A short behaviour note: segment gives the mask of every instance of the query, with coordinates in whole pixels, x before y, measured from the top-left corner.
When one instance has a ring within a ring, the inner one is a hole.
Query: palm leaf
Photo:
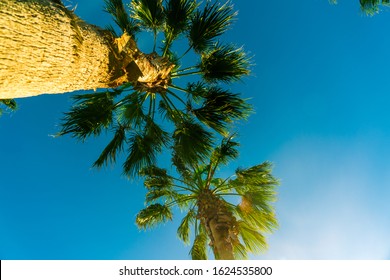
[[[192,260],[207,260],[207,241],[208,239],[206,233],[205,233],[202,231],[196,235],[196,236],[192,247],[190,251],[190,254],[192,258]]]
[[[210,48],[213,44],[213,40],[218,36],[222,34],[227,30],[236,14],[233,11],[232,5],[228,2],[220,6],[217,2],[213,4],[208,1],[205,6],[202,10],[197,10],[191,20],[188,36],[191,45],[196,52],[200,53]]]
[[[234,242],[233,244],[234,258],[238,260],[244,260],[248,259],[247,251],[245,246],[239,242]]]
[[[139,212],[136,218],[136,224],[137,224],[139,228],[143,229],[150,228],[157,225],[159,223],[164,223],[169,220],[172,220],[172,213],[169,207],[156,203],[158,204],[153,204],[144,209]]]
[[[98,136],[104,128],[108,128],[112,122],[114,106],[114,96],[118,94],[118,92],[105,92],[89,94],[77,95],[73,97],[76,102],[71,111],[66,113],[63,119],[62,128],[59,135],[70,134],[74,137],[84,140],[91,135]]]
[[[174,144],[173,148],[174,152],[174,156],[180,157],[182,161],[185,165],[189,164],[190,166],[201,161],[205,160],[210,153],[212,147],[212,143],[213,139],[212,134],[204,129],[200,124],[196,123],[191,119],[187,119],[178,124],[173,134]]]
[[[6,105],[4,106],[12,110],[13,111],[15,111],[17,108],[17,104],[15,100],[11,99],[0,99],[0,104]],[[0,116],[2,115],[3,111],[2,107],[1,109],[0,107]]]
[[[161,28],[164,21],[164,12],[162,4],[162,0],[131,0],[130,7],[132,16],[140,25],[152,30],[157,30]]]
[[[133,126],[136,128],[140,128],[144,123],[147,118],[144,112],[143,104],[146,98],[144,94],[137,92],[133,92],[125,97],[121,102],[122,105],[118,108],[118,116],[120,121],[127,124],[129,126]]]
[[[186,215],[182,220],[178,228],[177,232],[179,239],[183,241],[185,244],[189,244],[190,240],[190,227],[195,223],[196,215],[194,209],[189,210]]]
[[[120,125],[117,128],[113,138],[103,151],[99,157],[92,166],[96,167],[100,167],[106,164],[111,163],[115,163],[117,153],[123,150],[123,146],[126,140],[126,129],[124,126]]]
[[[230,45],[223,46],[218,43],[213,49],[207,52],[202,54],[201,58],[201,62],[198,66],[202,74],[205,81],[213,83],[219,81],[226,82],[230,82],[240,80],[244,76],[249,74],[250,72],[249,68],[251,64],[249,59],[241,48],[236,48]]]
[[[134,37],[134,36],[139,30],[139,28],[132,19],[131,19],[126,11],[123,3],[122,0],[104,0],[105,6],[105,11],[112,15],[115,22],[120,28],[122,32],[126,32],[130,35]]]
[[[222,164],[226,164],[230,161],[237,158],[239,154],[237,147],[239,146],[239,142],[232,141],[233,137],[234,136],[229,136],[231,137],[226,137],[222,139],[221,144],[213,150],[213,152],[211,156],[211,161],[215,163]]]
[[[212,87],[202,92],[196,92],[192,91],[191,94],[201,96],[203,96],[204,100],[200,108],[192,110],[192,113],[202,122],[223,135],[227,135],[227,125],[236,120],[245,119],[249,115],[252,110],[251,106],[242,99],[238,95],[217,87]]]
[[[279,184],[278,180],[272,176],[271,172],[272,170],[272,164],[268,162],[264,162],[264,163],[257,165],[244,169],[236,169],[236,179],[228,181],[230,186],[235,187],[238,193],[243,193],[249,190],[257,190],[261,186],[275,186]]]
[[[149,166],[144,168],[140,170],[140,174],[141,176],[152,177],[166,177],[167,175],[167,170],[165,169],[163,169],[153,165],[154,166]]]
[[[164,12],[165,12],[165,26],[164,31],[166,39],[166,44],[170,45],[170,43],[178,37],[178,35],[185,31],[189,25],[189,20],[193,12],[197,6],[196,1],[192,0],[168,0],[166,4]]]
[[[278,227],[278,223],[276,218],[274,212],[266,212],[261,209],[254,207],[250,209],[243,209],[240,204],[234,210],[235,213],[251,227],[258,230],[262,232],[266,232],[271,233]]]
[[[239,235],[243,242],[245,246],[247,252],[250,252],[256,254],[263,252],[268,249],[267,248],[267,243],[265,238],[260,232],[249,225],[246,222],[242,221],[238,221],[238,227]]]
[[[139,171],[143,168],[153,165],[155,162],[157,153],[161,152],[163,146],[168,144],[169,141],[168,134],[164,131],[149,118],[143,132],[135,132],[129,140],[130,145],[129,150],[129,155],[126,160],[124,164],[124,170],[125,174],[131,177],[138,175]]]

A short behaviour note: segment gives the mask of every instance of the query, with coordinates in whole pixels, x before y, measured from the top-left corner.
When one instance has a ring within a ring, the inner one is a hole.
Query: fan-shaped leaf
[[[169,220],[172,220],[172,213],[169,207],[156,203],[158,204],[153,204],[144,209],[140,211],[136,218],[136,224],[142,229],[150,228],[157,225],[159,223],[163,223]]]
[[[236,48],[230,45],[223,46],[218,43],[213,49],[201,55],[201,62],[198,66],[202,74],[205,81],[210,82],[218,82],[216,81],[228,82],[236,81],[241,79],[241,77],[249,74],[250,61],[249,59],[241,48]]]
[[[116,131],[113,138],[103,151],[99,157],[92,166],[99,167],[100,167],[108,163],[115,163],[117,153],[123,150],[123,146],[126,140],[126,129],[124,126],[120,125],[116,128]]]
[[[193,245],[190,251],[191,256],[193,260],[207,260],[207,247],[206,249],[207,243],[207,238],[208,240],[206,233],[202,232],[201,232],[197,235],[196,236]]]
[[[196,93],[194,92],[190,92],[194,95],[203,96],[204,100],[200,108],[192,110],[192,111],[197,118],[204,123],[223,135],[227,134],[226,128],[228,123],[231,123],[236,120],[245,119],[252,110],[251,106],[236,94],[230,93],[229,91],[216,87],[212,87],[205,91]]]
[[[174,156],[180,157],[183,163],[190,166],[206,159],[210,152],[212,148],[212,142],[213,138],[211,133],[204,130],[202,126],[196,123],[192,119],[187,119],[178,125],[173,135],[174,143],[173,149],[174,151]]]
[[[135,23],[129,16],[129,15],[126,11],[124,6],[122,0],[104,0],[105,4],[105,11],[112,15],[115,22],[120,28],[122,32],[126,32],[130,35],[134,36],[139,30],[139,28]]]
[[[113,97],[119,93],[116,92],[103,92],[99,93],[87,94],[73,96],[73,98],[76,102],[71,111],[66,113],[64,119],[63,117],[62,129],[59,135],[70,134],[74,137],[78,138],[82,140],[91,135],[96,136],[100,134],[103,128],[107,128],[111,125],[112,121],[114,106]]]
[[[194,209],[192,209],[188,211],[186,215],[182,220],[180,225],[178,228],[177,232],[178,236],[185,244],[189,244],[190,240],[190,227],[195,223],[196,215]]]
[[[133,18],[138,21],[140,25],[153,30],[157,30],[161,28],[164,21],[164,12],[162,4],[162,0],[132,0],[130,3],[130,7]]]
[[[250,252],[256,254],[260,253],[266,250],[267,248],[267,243],[265,237],[257,230],[253,228],[245,222],[243,221],[239,221],[238,223],[239,231],[239,235],[241,238],[245,246],[247,252]]]
[[[207,2],[203,9],[196,10],[191,20],[188,37],[191,45],[196,52],[200,53],[210,48],[213,44],[213,40],[218,36],[224,33],[230,25],[232,21],[236,14],[233,10],[232,6],[229,1],[222,5],[220,5],[216,2],[212,4],[211,2]]]
[[[169,44],[178,37],[179,34],[185,31],[188,27],[190,18],[197,5],[195,0],[168,0],[165,7],[165,17],[166,19],[164,31],[166,39],[168,45]]]

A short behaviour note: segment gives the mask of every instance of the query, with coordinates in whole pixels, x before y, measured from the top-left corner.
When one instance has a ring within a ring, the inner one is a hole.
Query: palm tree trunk
[[[139,82],[139,87],[164,87],[169,79],[170,70],[174,67],[166,61],[157,61],[159,67],[155,67],[150,61],[151,57],[139,52],[135,41],[125,33],[121,38],[115,39],[109,32],[84,22],[72,12],[66,9],[60,1],[38,0],[0,0],[0,99],[8,99],[46,94],[56,94],[80,90],[95,90],[99,88],[114,88],[124,83],[131,82]],[[167,67],[161,67],[162,62]],[[161,76],[161,69],[164,70]]]
[[[199,196],[198,207],[200,219],[206,229],[211,242],[210,244],[214,252],[215,259],[224,260],[234,260],[234,255],[233,244],[237,239],[237,233],[235,229],[236,220],[232,214],[227,208],[225,204],[222,200],[215,196],[207,189],[203,194]]]

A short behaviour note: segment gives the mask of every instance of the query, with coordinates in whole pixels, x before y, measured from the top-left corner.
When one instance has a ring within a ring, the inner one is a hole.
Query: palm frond
[[[172,185],[172,178],[166,175],[164,176],[154,176],[146,177],[144,181],[144,186],[148,189],[154,188],[155,189],[169,189]]]
[[[390,4],[390,0],[360,0],[360,4],[362,11],[366,14],[371,16],[379,12],[380,11],[379,6],[382,5],[387,6]]]
[[[207,254],[207,240],[208,240],[207,236],[205,232],[201,231],[196,236],[192,247],[190,251],[190,254],[192,258],[192,260],[206,260],[208,259]]]
[[[243,193],[249,190],[256,190],[260,187],[276,187],[279,183],[277,179],[273,177],[271,173],[272,169],[272,164],[268,162],[264,162],[264,163],[257,165],[244,169],[236,169],[236,179],[229,181],[229,184],[236,189],[239,193]]]
[[[192,95],[203,95],[204,99],[203,103],[200,108],[194,109],[191,111],[199,120],[219,133],[226,136],[227,134],[227,125],[237,120],[244,119],[252,112],[252,106],[249,104],[237,94],[235,94],[221,88],[214,86],[205,90],[203,93],[191,92]]]
[[[105,11],[112,15],[115,22],[120,28],[122,32],[126,32],[130,35],[134,37],[135,34],[139,31],[139,27],[135,24],[134,20],[131,19],[125,9],[125,7],[122,1],[123,0],[104,0],[105,6]]]
[[[134,19],[142,26],[152,30],[157,30],[161,28],[163,24],[164,20],[164,12],[162,4],[162,0],[132,0],[129,5],[130,5],[131,14]]]
[[[136,218],[136,223],[139,228],[144,229],[153,227],[160,223],[164,223],[168,221],[168,220],[172,220],[173,215],[170,208],[165,205],[162,205],[157,203],[155,204],[149,205],[148,207],[144,209],[139,212]]]
[[[217,163],[220,164],[227,164],[228,162],[237,158],[239,154],[237,147],[239,146],[239,143],[232,140],[234,135],[231,135],[233,136],[223,138],[220,145],[215,148],[211,156],[211,162]]]
[[[161,152],[163,146],[168,144],[169,141],[168,134],[164,131],[156,124],[151,120],[149,118],[142,134],[139,132],[135,132],[129,140],[130,145],[129,150],[129,155],[126,160],[124,164],[124,173],[130,177],[137,176],[141,169],[149,166],[154,165],[156,158],[157,153]]]
[[[4,106],[10,109],[10,110],[15,111],[17,108],[17,104],[15,100],[11,99],[0,99],[0,106],[1,104],[6,105]],[[2,107],[1,109],[0,107],[0,116],[2,115],[3,111]]]
[[[154,166],[149,166],[144,168],[140,170],[140,174],[141,176],[152,177],[167,177],[167,170],[165,169],[163,169],[153,165]]]
[[[65,116],[62,120],[62,128],[58,135],[70,134],[78,139],[83,140],[91,135],[98,136],[104,128],[108,128],[112,122],[114,106],[114,96],[118,94],[117,92],[106,92],[77,95],[73,97],[76,103],[73,107],[70,112],[65,113]]]
[[[238,227],[239,235],[243,242],[245,246],[247,252],[250,252],[256,254],[263,252],[268,248],[265,236],[260,233],[260,232],[249,225],[244,221],[238,221]]]
[[[119,120],[129,126],[133,126],[136,128],[140,128],[144,123],[147,118],[144,112],[143,104],[145,100],[145,95],[138,92],[133,92],[125,97],[122,101],[122,105],[118,109],[118,114]]]
[[[240,80],[244,76],[248,75],[250,72],[249,68],[251,64],[249,59],[245,53],[242,48],[236,48],[231,45],[224,45],[216,44],[214,48],[209,51],[202,54],[200,63],[198,66],[201,71],[203,77],[205,81],[213,83],[219,81],[226,82],[230,82]]]
[[[244,260],[248,259],[247,251],[245,246],[239,242],[234,242],[233,244],[234,258],[237,260]]]
[[[245,209],[242,204],[237,206],[234,210],[235,213],[251,227],[258,230],[262,232],[266,232],[271,233],[278,228],[278,223],[274,212],[264,211],[262,209],[252,205],[246,206],[250,209]]]
[[[116,157],[117,153],[123,150],[123,146],[126,140],[126,129],[124,126],[120,125],[116,128],[116,131],[113,138],[103,151],[99,157],[92,166],[97,167],[101,167],[106,164],[111,163],[115,163],[116,161]]]
[[[192,209],[188,211],[186,215],[182,220],[178,228],[177,233],[180,240],[182,240],[185,244],[189,244],[190,242],[190,230],[191,226],[195,223],[196,215],[194,209]]]
[[[182,121],[181,123],[177,125],[173,135],[174,143],[173,147],[174,155],[180,157],[183,163],[190,166],[197,163],[205,160],[210,153],[212,147],[213,137],[211,133],[205,130],[202,126],[191,119],[187,119]]]
[[[197,6],[196,1],[192,0],[168,0],[165,6],[165,18],[166,18],[164,31],[166,39],[166,44],[170,45],[170,43],[178,37],[178,35],[185,31],[189,25],[189,21],[193,12]]]
[[[216,2],[212,4],[211,2],[207,2],[204,8],[200,10],[196,10],[191,20],[188,36],[190,44],[196,52],[200,53],[206,50],[212,46],[215,38],[224,33],[228,28],[231,24],[236,14],[233,10],[233,8],[229,1],[224,4],[220,5]]]

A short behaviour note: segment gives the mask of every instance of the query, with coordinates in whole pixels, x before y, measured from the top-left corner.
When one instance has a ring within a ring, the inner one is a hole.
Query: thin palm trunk
[[[139,51],[134,40],[126,34],[116,40],[109,32],[84,22],[74,14],[62,5],[48,0],[26,0],[22,1],[10,0],[0,0],[0,99],[7,99],[32,96],[43,94],[56,94],[80,90],[95,90],[99,88],[114,88],[124,83],[131,82],[137,82],[138,87],[160,90],[166,86],[171,70],[173,66],[163,59],[157,60],[158,68],[155,61],[151,62],[152,57],[146,55]]]
[[[236,222],[235,218],[227,208],[224,202],[213,194],[210,190],[206,190],[203,194],[199,196],[198,209],[201,222],[205,227],[208,235],[211,241],[210,245],[212,248],[216,259],[225,260],[230,260],[234,259],[233,244],[237,239]]]

